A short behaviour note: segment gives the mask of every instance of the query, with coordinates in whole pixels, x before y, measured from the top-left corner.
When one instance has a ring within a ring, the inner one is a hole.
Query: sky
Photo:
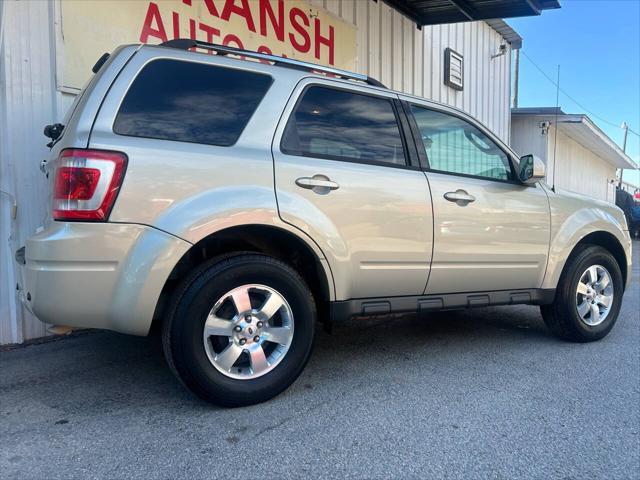
[[[565,113],[585,113],[622,148],[623,137],[622,122],[626,122],[632,130],[640,134],[640,0],[560,0],[561,9],[543,11],[541,16],[506,20],[523,38],[522,54],[520,58],[519,107],[556,106],[556,88],[532,63],[531,59],[550,77],[555,80],[557,75],[557,66],[560,65],[560,86],[573,100],[560,92],[559,105]],[[626,152],[636,163],[640,163],[640,137],[628,132]],[[622,179],[640,185],[640,171],[625,170]]]

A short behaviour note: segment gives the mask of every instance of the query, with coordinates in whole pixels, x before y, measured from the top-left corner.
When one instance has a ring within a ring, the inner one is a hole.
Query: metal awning
[[[530,16],[540,15],[543,10],[560,8],[559,0],[383,0],[392,7],[409,17],[420,26],[470,21],[495,19]]]

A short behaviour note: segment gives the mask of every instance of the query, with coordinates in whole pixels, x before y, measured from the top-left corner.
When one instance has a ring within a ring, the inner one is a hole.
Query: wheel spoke
[[[592,285],[593,284],[597,283],[598,279],[598,275],[596,266],[591,266],[587,271],[589,277],[589,281]]]
[[[581,318],[584,318],[587,313],[589,312],[590,308],[590,303],[585,300],[576,308],[578,308],[578,312]]]
[[[231,321],[211,315],[206,320],[204,328],[204,332],[207,337],[212,336],[223,336],[227,337],[231,336],[232,332],[233,323]]]
[[[265,332],[266,340],[278,344],[285,345],[289,342],[291,334],[291,329],[288,327],[270,327]]]
[[[238,314],[249,311],[252,309],[249,294],[248,288],[240,288],[233,291],[231,295]]]
[[[602,305],[607,308],[609,308],[610,307],[612,298],[609,296],[602,295],[598,295],[596,298],[597,303]]]
[[[588,288],[586,284],[582,282],[579,282],[578,285],[577,289],[577,293],[584,295],[586,295],[588,290]]]
[[[282,307],[283,303],[282,298],[278,295],[271,293],[267,299],[260,309],[260,313],[262,314],[264,320],[267,320],[273,317],[278,310]]]
[[[231,342],[228,347],[215,357],[215,361],[220,367],[226,371],[230,371],[234,364],[237,360],[241,354],[243,349],[239,346]]]
[[[591,304],[590,309],[591,307],[591,312],[590,323],[595,324],[599,322],[600,318],[600,313],[599,308],[597,304]]]
[[[253,373],[258,373],[268,368],[269,365],[267,360],[263,349],[260,345],[256,345],[255,347],[250,350],[250,356],[251,368]]]
[[[602,279],[597,286],[597,290],[600,292],[604,291],[610,283],[610,279],[608,275],[604,274],[606,275],[603,275]]]

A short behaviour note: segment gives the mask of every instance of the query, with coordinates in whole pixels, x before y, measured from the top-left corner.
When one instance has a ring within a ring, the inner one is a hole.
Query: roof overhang
[[[587,115],[579,114],[567,114],[553,107],[547,108],[524,108],[512,109],[512,116],[533,116],[553,122],[557,122],[558,130],[598,156],[608,163],[618,168],[634,169],[639,168],[629,156],[625,154],[619,146],[596,125],[591,120]]]
[[[490,19],[485,22],[498,33],[510,44],[512,49],[520,49],[522,46],[522,37],[511,27],[502,19]]]
[[[486,20],[530,16],[540,15],[544,10],[561,8],[558,0],[383,0],[389,5],[408,16],[420,26],[482,20]]]

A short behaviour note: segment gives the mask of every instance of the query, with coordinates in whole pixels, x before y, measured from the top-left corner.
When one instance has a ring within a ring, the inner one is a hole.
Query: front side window
[[[281,144],[282,151],[288,154],[349,161],[378,162],[406,165],[402,139],[393,104],[389,99],[360,94],[328,87],[314,86],[306,90],[297,105],[287,124]]]
[[[271,84],[271,77],[263,74],[197,63],[174,60],[156,60],[144,67],[135,80],[124,98],[114,124],[114,132],[122,135],[224,146],[234,145]]]
[[[430,169],[449,173],[469,175],[498,180],[512,180],[512,173],[508,157],[494,142],[478,129],[462,119],[443,113],[412,105],[411,109],[417,123],[428,160]]]

